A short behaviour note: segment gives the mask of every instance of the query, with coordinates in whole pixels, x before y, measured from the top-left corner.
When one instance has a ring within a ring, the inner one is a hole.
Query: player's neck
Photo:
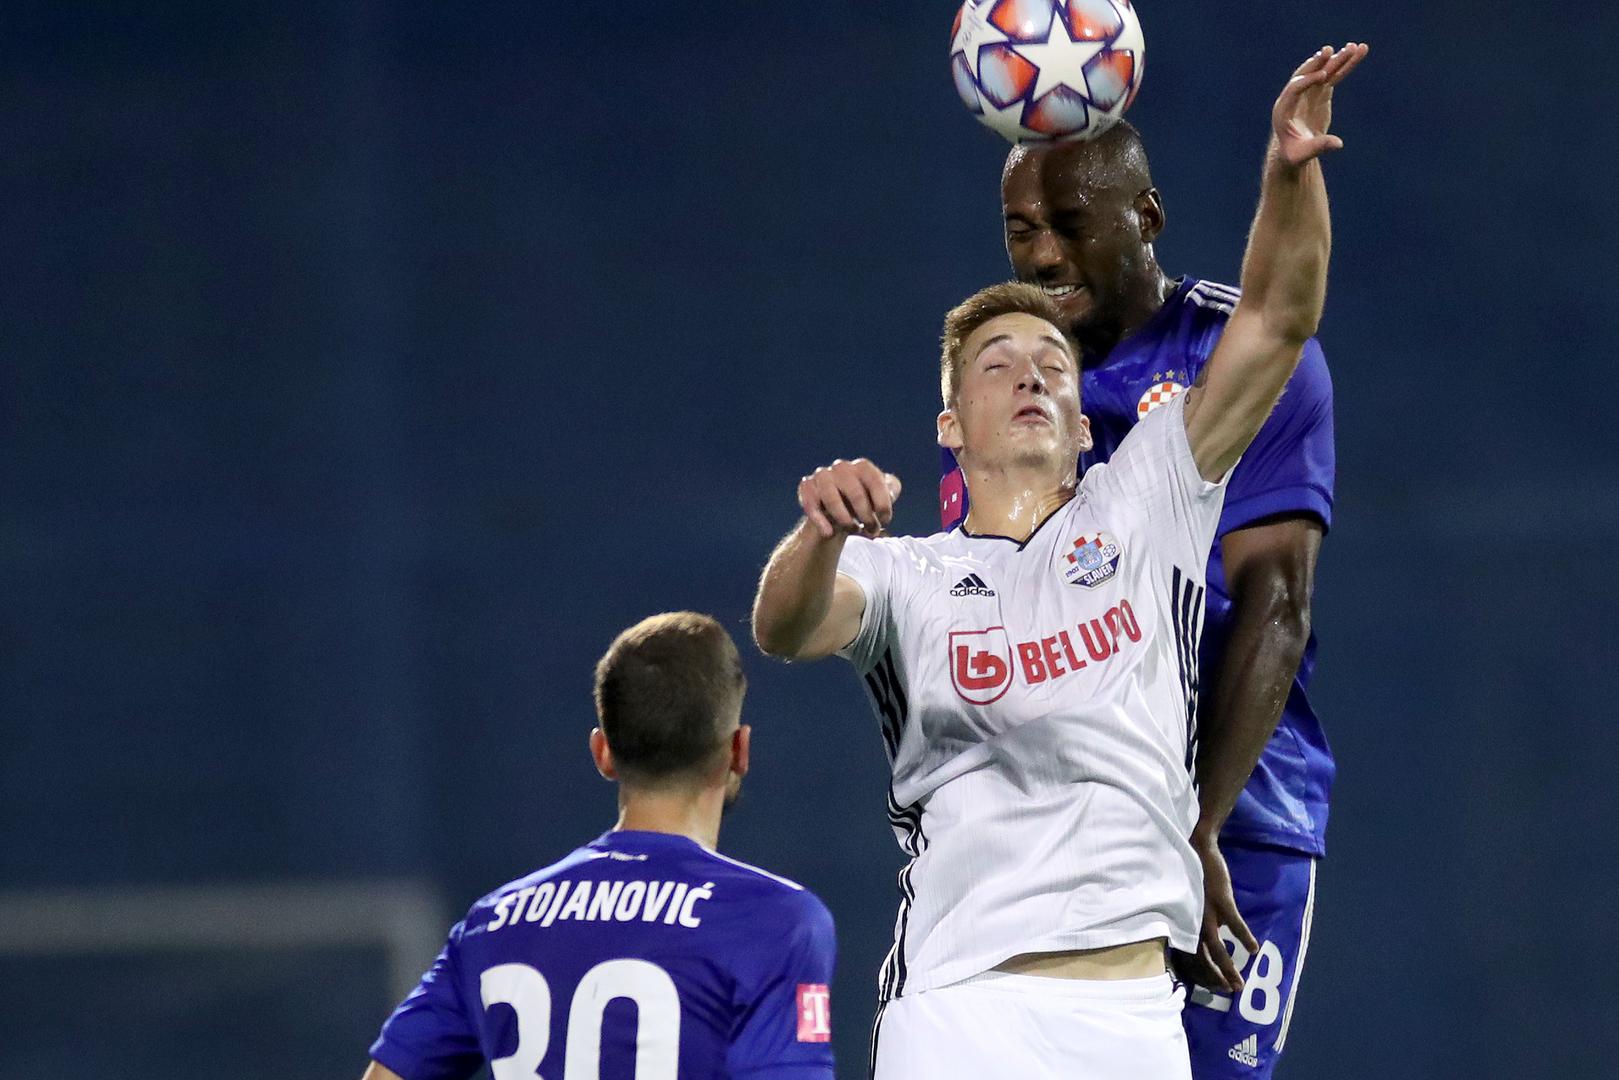
[[[970,510],[963,524],[965,531],[973,535],[1006,537],[1022,543],[1030,537],[1049,516],[1073,498],[1078,483],[1071,468],[1059,478],[1045,470],[993,469],[969,469],[965,471],[969,496]]]
[[[1159,312],[1177,287],[1177,283],[1166,276],[1154,261],[1140,286],[1132,290],[1120,306],[1117,317],[1100,326],[1079,326],[1074,328],[1075,336],[1082,349],[1084,366],[1105,365],[1110,355],[1119,343],[1142,327]]]
[[[700,790],[648,791],[644,790],[628,791],[621,787],[619,797],[619,815],[615,831],[643,831],[685,836],[712,850],[716,850],[725,795],[722,788]]]

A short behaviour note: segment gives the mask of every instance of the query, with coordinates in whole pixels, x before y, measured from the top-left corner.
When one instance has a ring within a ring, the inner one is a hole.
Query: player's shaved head
[[[1162,199],[1154,186],[1141,134],[1129,123],[1120,121],[1092,140],[1018,145],[1007,155],[1001,185],[1007,251],[1018,280],[1041,286],[1062,308],[1066,326],[1091,355],[1105,354],[1119,339],[1142,323],[1163,304],[1166,280],[1151,248],[1165,221]]]
[[[616,638],[596,667],[594,695],[600,727],[624,783],[651,787],[682,783],[699,777],[723,759],[732,732],[737,729],[746,682],[736,645],[723,626],[712,617],[690,611],[654,615],[627,629]]]
[[[1091,193],[1112,190],[1127,192],[1130,196],[1153,186],[1146,150],[1138,130],[1127,121],[1121,120],[1093,139],[1045,143],[1021,143],[1014,146],[1008,155],[1003,171],[1003,182],[1017,169],[1036,168],[1076,192]]]

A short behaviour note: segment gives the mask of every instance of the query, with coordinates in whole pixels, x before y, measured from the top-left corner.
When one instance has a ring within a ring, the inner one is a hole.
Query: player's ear
[[[613,781],[618,780],[617,772],[610,748],[600,727],[592,728],[589,740],[590,751],[597,770],[606,780]]]
[[[731,772],[740,778],[746,775],[750,766],[751,740],[751,725],[742,724],[731,734]]]
[[[1142,242],[1152,243],[1162,231],[1166,223],[1166,214],[1161,195],[1157,188],[1151,188],[1137,195],[1134,206],[1139,219]]]
[[[941,447],[955,451],[959,451],[962,445],[959,420],[954,409],[946,409],[937,416],[937,442]]]
[[[1080,454],[1092,449],[1094,442],[1088,417],[1082,413],[1079,418],[1078,447]]]

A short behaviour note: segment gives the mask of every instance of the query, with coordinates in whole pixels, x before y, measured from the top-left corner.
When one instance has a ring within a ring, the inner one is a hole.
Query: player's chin
[[[1025,452],[1031,447],[1053,447],[1062,442],[1061,434],[1056,424],[1047,419],[1014,418],[1010,423],[1006,434],[1008,443]]]
[[[1058,439],[1029,440],[1009,448],[1008,460],[1012,466],[1019,468],[1050,468],[1060,463],[1067,457]]]

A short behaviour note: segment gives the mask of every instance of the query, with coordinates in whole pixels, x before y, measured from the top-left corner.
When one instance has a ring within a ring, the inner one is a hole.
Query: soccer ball
[[[964,0],[952,29],[950,60],[955,85],[964,103],[982,122],[1012,142],[1094,138],[1120,118],[1136,97],[1144,71],[1145,43],[1140,23],[1130,0]]]

